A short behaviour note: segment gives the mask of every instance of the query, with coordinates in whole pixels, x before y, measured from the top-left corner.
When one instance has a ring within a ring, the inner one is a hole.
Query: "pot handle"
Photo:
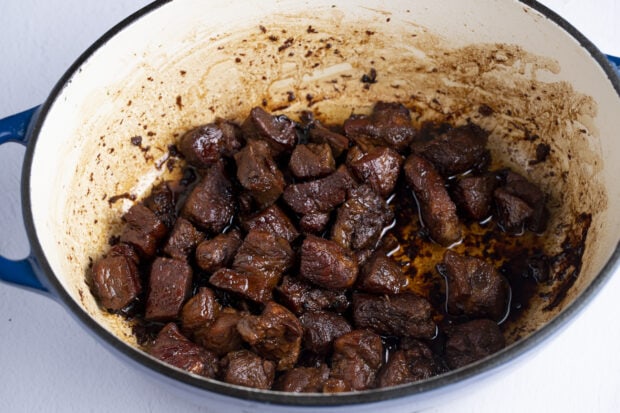
[[[43,285],[36,274],[39,270],[39,267],[34,256],[32,254],[21,260],[11,260],[4,257],[0,256],[0,280],[32,289],[44,292],[49,291]],[[15,142],[26,146],[28,139],[28,128],[40,107],[35,107],[0,120],[0,145],[10,142]]]
[[[610,62],[612,67],[615,71],[618,76],[620,77],[620,57],[610,56],[612,55],[607,55],[606,57]]]

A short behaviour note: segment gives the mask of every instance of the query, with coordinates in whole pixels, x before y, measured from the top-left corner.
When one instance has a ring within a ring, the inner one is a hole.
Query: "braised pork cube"
[[[394,214],[388,204],[367,185],[363,185],[348,191],[347,201],[338,209],[336,220],[332,228],[331,239],[343,247],[355,250],[368,249],[374,249],[381,235],[383,229],[394,220]]]
[[[217,120],[216,122],[200,126],[185,133],[180,139],[178,148],[189,164],[198,168],[207,168],[216,163],[223,157],[231,157],[241,148],[243,144],[238,126],[230,122],[222,120]]]
[[[283,200],[296,212],[302,215],[320,212],[328,212],[345,201],[348,189],[355,185],[355,181],[349,172],[346,166],[342,165],[332,174],[326,177],[307,182],[288,185],[285,189],[283,195]]]
[[[316,213],[310,213],[302,216],[299,220],[299,227],[303,233],[308,234],[312,234],[319,235],[324,232],[331,218],[331,214],[327,212],[318,212]]]
[[[286,239],[271,232],[253,229],[248,232],[233,261],[232,268],[242,272],[258,272],[264,274],[275,274],[279,277],[293,265],[294,257],[294,253]]]
[[[153,188],[150,193],[143,201],[144,206],[145,206],[155,213],[155,214],[164,224],[168,229],[172,228],[176,219],[176,193],[171,189],[172,183],[168,181],[164,181]]]
[[[454,202],[450,198],[441,177],[430,162],[412,153],[407,159],[404,166],[404,172],[407,183],[413,191],[417,200],[423,225],[427,228],[433,240],[443,246],[448,246],[460,240],[462,233]]]
[[[309,283],[301,279],[289,276],[284,276],[281,284],[276,290],[281,302],[297,315],[299,315],[306,311],[331,310],[337,312],[344,312],[349,306],[349,300],[345,294],[344,290],[336,291],[327,290],[314,287]]]
[[[273,383],[275,375],[275,363],[264,359],[252,352],[247,350],[240,350],[229,353],[222,359],[223,369],[223,381],[231,384],[259,389],[266,390],[270,389]]]
[[[242,127],[243,136],[248,140],[261,140],[266,142],[269,146],[273,154],[277,155],[283,152],[290,152],[294,147],[297,142],[296,125],[294,122],[284,115],[272,115],[268,113],[263,109],[259,107],[255,107],[251,111],[247,119],[243,122]]]
[[[270,232],[287,240],[289,243],[294,241],[299,235],[299,233],[287,215],[276,205],[272,205],[247,218],[242,220],[241,224],[245,231],[258,230]]]
[[[335,339],[353,330],[350,325],[344,317],[338,314],[327,311],[306,311],[299,319],[303,328],[303,347],[318,355],[327,355],[331,353],[332,349],[332,344]]]
[[[382,102],[378,102],[374,107],[371,116],[353,116],[345,121],[344,126],[345,135],[360,144],[367,147],[374,146],[387,146],[393,148],[399,152],[405,150],[416,134],[416,132],[412,125],[410,111],[400,103]]]
[[[113,245],[107,255],[107,256],[114,257],[123,256],[128,258],[136,264],[140,264],[140,258],[135,248],[131,245],[123,242],[119,242],[118,244]]]
[[[309,140],[314,143],[327,143],[331,148],[334,157],[339,157],[342,153],[348,149],[350,143],[348,138],[341,134],[330,130],[322,125],[321,123],[316,120],[312,120],[310,125],[308,134],[309,136]]]
[[[492,214],[493,194],[497,181],[493,175],[489,174],[479,176],[466,176],[459,179],[453,188],[451,194],[459,212],[466,217],[475,221],[481,221],[487,218]]]
[[[414,293],[405,293],[389,296],[383,296],[360,293],[354,293],[352,301],[353,318],[355,327],[369,329],[379,334],[385,335],[431,339],[436,333],[436,326],[432,318],[432,307],[426,299]]]
[[[280,196],[284,190],[285,182],[284,177],[273,159],[268,144],[262,141],[250,140],[243,149],[236,153],[234,157],[237,165],[237,177],[242,186],[250,192],[258,204],[263,208],[273,204]]]
[[[346,381],[341,379],[332,378],[328,378],[325,382],[322,389],[322,393],[335,393],[350,392],[354,390],[350,381]]]
[[[194,251],[198,244],[204,240],[205,234],[199,231],[187,220],[179,216],[163,249],[164,253],[173,258],[181,260],[186,260],[190,254]]]
[[[219,359],[215,354],[195,344],[181,334],[176,324],[168,322],[160,332],[152,345],[148,349],[149,354],[169,364],[192,373],[210,378],[217,377],[219,370]]]
[[[322,364],[318,367],[296,367],[287,371],[275,380],[273,387],[274,390],[299,393],[320,393],[325,382],[329,376],[329,369],[326,364]]]
[[[207,170],[202,178],[196,185],[188,196],[181,211],[181,215],[203,230],[214,233],[219,233],[229,224],[235,211],[235,205],[231,183],[225,175],[222,165],[218,163]]]
[[[483,169],[489,161],[490,157],[489,151],[486,148],[488,137],[488,133],[476,125],[472,124],[452,128],[445,132],[440,134],[429,141],[423,142],[414,142],[411,149],[417,154],[424,157],[431,162],[442,176],[447,177],[462,173],[472,169]]]
[[[453,326],[446,330],[447,338],[444,357],[449,367],[455,369],[462,367],[495,353],[505,347],[505,340],[496,322],[486,319],[477,319],[458,325]]]
[[[283,273],[293,265],[294,254],[288,242],[284,239],[272,233],[258,230],[251,230],[246,236],[233,261],[232,269],[223,268],[215,272],[209,280],[211,284],[217,287],[240,295],[254,301],[264,303],[271,299],[273,290],[279,282]]]
[[[221,308],[220,304],[216,300],[214,292],[209,288],[205,287],[201,287],[196,294],[189,299],[183,306],[181,312],[181,325],[184,334],[188,335],[188,337],[192,337],[194,332],[209,326],[214,322],[218,315]]]
[[[400,349],[390,353],[389,357],[385,365],[382,367],[377,376],[377,387],[387,387],[419,381],[432,377],[440,373],[441,369],[436,361],[430,348],[420,341],[415,340],[415,346],[411,341],[408,349]]]
[[[188,263],[184,261],[161,257],[158,257],[153,261],[149,278],[149,286],[145,314],[145,319],[151,321],[166,321],[176,319],[181,311],[183,305],[191,293],[192,274],[192,270]]]
[[[220,234],[213,238],[204,241],[199,244],[196,249],[195,256],[197,265],[206,272],[213,273],[219,269],[227,266],[231,263],[233,258],[242,242],[241,235],[238,230],[233,230],[224,234]]]
[[[237,329],[237,325],[242,316],[238,311],[231,307],[223,307],[213,322],[206,326],[201,327],[194,332],[193,338],[196,343],[208,350],[213,352],[219,356],[223,356],[230,352],[242,349],[242,339]]]
[[[292,368],[296,363],[300,353],[303,330],[301,323],[294,314],[284,307],[270,300],[266,305],[260,316],[246,315],[237,323],[237,328],[243,340],[249,344],[256,353],[265,358],[277,362],[276,369],[280,371]]]
[[[489,318],[498,321],[506,314],[509,294],[509,288],[507,280],[498,271],[493,265],[480,258],[463,255],[447,250],[444,255],[443,262],[438,267],[440,273],[446,277],[448,294],[447,303],[448,311],[454,315],[466,315],[470,317]]]
[[[368,330],[354,330],[341,336],[334,341],[334,352],[332,358],[332,366],[330,374],[330,378],[344,381],[353,390],[365,390],[373,387],[375,382],[375,378],[378,371],[382,364],[383,358],[383,345],[380,336]]]
[[[524,177],[512,171],[504,171],[500,175],[504,184],[495,190],[494,194],[495,202],[497,206],[498,216],[500,223],[508,232],[519,233],[525,228],[533,232],[540,233],[544,232],[547,225],[549,214],[545,204],[546,199],[544,193],[535,185],[530,182]]]
[[[347,152],[345,160],[345,164],[352,170],[352,164],[362,159],[372,147],[364,149],[359,145],[356,144],[350,148]]]
[[[381,252],[377,252],[370,257],[361,268],[356,285],[358,290],[376,294],[398,294],[407,285],[408,281],[404,274],[400,265],[392,258],[387,256]]]
[[[494,192],[494,197],[498,220],[502,228],[507,232],[514,234],[520,234],[524,232],[525,228],[525,222],[533,216],[534,212],[533,208],[520,198],[511,194],[503,188],[497,188]]]
[[[91,271],[93,292],[104,308],[114,311],[123,309],[128,305],[135,300],[142,290],[139,271],[135,259],[135,255],[125,254],[118,252],[116,254],[112,253],[94,263]]]
[[[259,303],[264,303],[272,299],[272,291],[279,281],[279,275],[271,273],[262,273],[255,271],[243,272],[227,268],[221,268],[212,275],[209,280],[210,284],[220,289],[230,292]]]
[[[383,197],[389,196],[393,191],[397,181],[403,161],[402,155],[390,148],[381,146],[369,150],[366,154],[359,159],[353,161],[349,164],[352,171],[360,181],[367,184],[378,194]]]
[[[303,242],[301,249],[301,261],[299,273],[301,277],[323,288],[334,290],[349,288],[354,284],[358,274],[358,266],[355,257],[350,250],[344,248],[335,242],[311,235],[308,235]]]
[[[330,174],[334,172],[336,168],[334,159],[330,148],[328,144],[301,144],[296,146],[291,155],[289,163],[289,169],[297,179],[319,178]]]
[[[167,233],[167,226],[159,219],[155,213],[142,204],[134,204],[123,217],[125,223],[120,237],[120,241],[134,246],[141,257],[147,258],[151,258],[155,255],[159,242],[164,238]]]

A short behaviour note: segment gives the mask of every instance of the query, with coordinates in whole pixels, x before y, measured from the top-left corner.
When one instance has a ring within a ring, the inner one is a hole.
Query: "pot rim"
[[[106,344],[124,356],[160,375],[196,389],[247,401],[270,403],[275,405],[307,407],[342,406],[378,402],[432,393],[438,390],[465,384],[472,379],[486,375],[520,358],[559,331],[583,309],[616,271],[620,270],[620,241],[616,246],[612,254],[600,272],[582,293],[556,317],[529,336],[514,343],[489,357],[464,367],[421,381],[393,387],[339,394],[297,394],[248,388],[194,375],[159,361],[140,350],[127,344],[101,326],[83,310],[64,288],[53,272],[38,239],[31,208],[30,179],[34,150],[45,119],[53,105],[82,65],[99,49],[117,34],[139,19],[174,0],[157,0],[130,15],[109,30],[80,55],[55,85],[39,112],[31,127],[22,171],[21,192],[24,220],[33,253],[41,270],[37,275],[44,278],[56,299],[71,311],[83,325]],[[537,11],[567,32],[584,48],[605,72],[620,98],[620,79],[603,53],[572,25],[550,9],[534,0],[515,0]]]

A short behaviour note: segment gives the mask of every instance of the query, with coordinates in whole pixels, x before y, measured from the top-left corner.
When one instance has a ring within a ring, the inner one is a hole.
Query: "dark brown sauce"
[[[399,183],[392,203],[396,217],[396,225],[388,232],[395,236],[399,244],[391,256],[399,262],[408,278],[407,288],[429,300],[436,312],[434,317],[439,326],[466,321],[467,317],[450,315],[446,310],[446,281],[436,267],[442,262],[446,248],[434,242],[430,239],[426,230],[420,223],[416,201],[410,190],[403,183]],[[503,231],[491,216],[482,223],[473,222],[463,223],[463,238],[461,242],[449,248],[459,253],[481,258],[493,264],[509,281],[511,292],[509,307],[501,325],[516,322],[527,307],[530,300],[537,291],[539,283],[547,281],[532,276],[521,266],[509,264],[536,257],[543,261],[549,260],[542,252],[544,237],[530,232],[525,232],[520,235],[513,235]]]

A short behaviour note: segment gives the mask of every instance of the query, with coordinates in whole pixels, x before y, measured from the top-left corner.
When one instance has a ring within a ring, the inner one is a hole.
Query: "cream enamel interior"
[[[126,27],[88,58],[55,100],[42,126],[33,157],[30,187],[35,230],[50,266],[66,290],[100,324],[134,346],[135,341],[123,319],[101,312],[84,281],[89,264],[107,249],[109,236],[118,233],[121,215],[133,202],[126,199],[110,204],[109,197],[127,192],[141,198],[153,182],[178,172],[161,167],[168,147],[185,130],[220,117],[241,120],[251,107],[267,102],[268,108],[295,117],[310,104],[319,117],[341,122],[353,112],[366,112],[375,100],[400,100],[413,110],[417,121],[446,118],[461,124],[469,118],[492,130],[491,143],[493,153],[529,176],[552,194],[553,219],[550,228],[557,236],[548,248],[557,248],[578,212],[593,213],[582,272],[564,300],[554,311],[543,311],[544,299],[533,303],[527,322],[511,333],[511,338],[523,337],[553,318],[587,287],[608,260],[618,242],[620,231],[620,195],[616,181],[620,173],[620,146],[615,135],[620,128],[620,100],[609,79],[584,48],[541,14],[516,1],[349,1],[345,2],[315,1],[212,2],[179,0],[166,4]],[[506,125],[531,125],[534,117],[551,148],[556,176],[550,176],[548,165],[529,165],[534,147],[523,139],[523,131]],[[366,90],[358,79],[372,67],[377,69],[378,82]],[[491,102],[498,110],[489,118],[478,114],[479,105]],[[146,152],[130,143],[131,137],[140,135]],[[293,38],[292,47],[279,50],[287,38]],[[523,88],[534,84],[540,87],[527,93]],[[293,103],[287,100],[289,90],[296,94]],[[509,115],[505,105],[518,104]]]

